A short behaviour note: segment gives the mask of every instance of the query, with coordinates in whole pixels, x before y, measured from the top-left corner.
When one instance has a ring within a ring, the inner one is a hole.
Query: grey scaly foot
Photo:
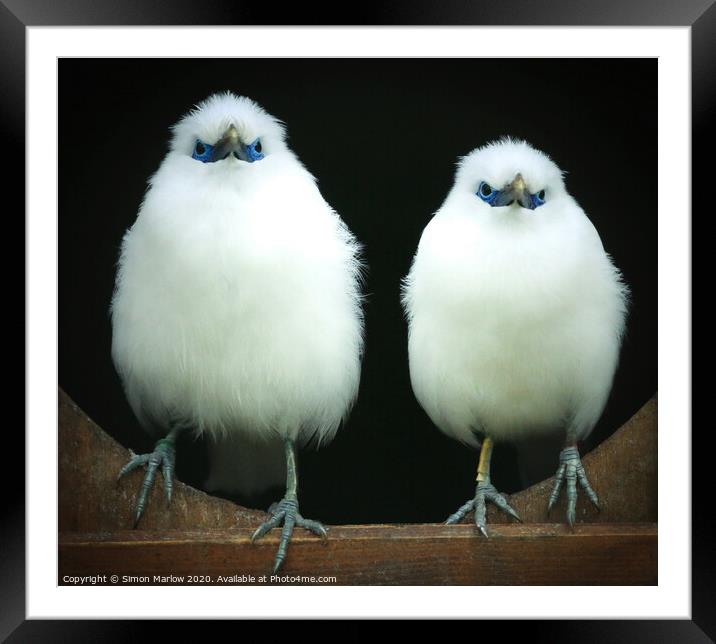
[[[517,520],[521,522],[520,517],[491,483],[490,474],[490,466],[493,447],[493,440],[487,435],[482,442],[476,480],[477,484],[475,497],[467,502],[462,506],[446,520],[446,524],[454,524],[458,522],[469,512],[473,510],[475,523],[481,534],[487,537],[486,524],[486,502],[490,501]]]
[[[298,511],[298,498],[292,495],[287,495],[278,503],[273,504],[268,511],[271,516],[254,533],[251,538],[252,542],[262,537],[272,529],[283,523],[283,527],[279,547],[275,558],[273,570],[274,574],[280,569],[286,557],[288,547],[295,525],[306,529],[323,538],[327,538],[327,529],[319,522],[303,518]]]
[[[161,467],[165,494],[168,506],[172,499],[175,457],[175,444],[176,434],[173,430],[168,436],[158,440],[152,453],[133,456],[130,460],[121,470],[117,478],[117,483],[125,475],[141,466],[146,466],[146,473],[138,497],[133,527],[137,527],[146,506],[148,495],[153,485],[157,471]]]
[[[481,534],[487,537],[486,526],[486,502],[490,501],[517,520],[521,522],[520,517],[508,503],[502,494],[488,481],[479,481],[476,490],[475,498],[468,501],[462,506],[445,521],[447,525],[458,523],[467,513],[473,510],[475,511],[474,521]]]
[[[571,528],[574,526],[576,513],[577,491],[577,479],[596,509],[600,510],[598,498],[587,478],[577,447],[573,445],[565,448],[561,451],[559,458],[560,462],[549,499],[547,512],[549,513],[559,497],[561,487],[566,479],[567,484],[566,488],[567,504],[567,520]]]

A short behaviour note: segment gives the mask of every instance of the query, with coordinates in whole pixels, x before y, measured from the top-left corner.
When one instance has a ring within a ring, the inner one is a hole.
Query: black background
[[[108,432],[136,452],[152,447],[129,409],[110,359],[111,330],[107,313],[122,232],[132,224],[149,175],[156,170],[166,150],[170,126],[194,104],[214,92],[227,89],[252,97],[288,125],[289,145],[318,180],[322,193],[364,245],[368,266],[367,347],[358,402],[346,426],[331,445],[316,453],[302,453],[300,465],[302,514],[331,523],[441,521],[473,493],[476,454],[437,432],[412,396],[407,369],[406,327],[399,302],[399,281],[407,272],[422,230],[449,190],[457,157],[499,135],[521,136],[548,153],[567,174],[567,187],[588,213],[632,290],[632,307],[620,366],[607,410],[587,443],[587,449],[607,437],[656,391],[657,267],[657,92],[656,61],[641,59],[558,60],[420,59],[60,60],[59,123],[59,383]],[[512,447],[497,448],[493,462],[493,481],[505,493],[522,488]],[[179,445],[177,477],[197,485],[205,475],[205,463],[183,438]],[[263,506],[268,499],[255,499],[252,503]]]

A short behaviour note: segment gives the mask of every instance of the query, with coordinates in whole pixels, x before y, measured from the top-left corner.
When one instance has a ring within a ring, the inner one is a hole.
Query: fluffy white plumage
[[[504,139],[475,150],[460,161],[452,190],[424,231],[409,274],[404,283],[403,299],[409,322],[409,354],[411,381],[417,399],[435,424],[447,435],[473,446],[480,445],[474,430],[497,440],[544,434],[563,426],[569,438],[577,441],[587,436],[599,419],[609,394],[618,359],[626,312],[627,288],[602,245],[597,231],[575,200],[567,193],[560,170],[546,155],[522,141]],[[500,187],[514,180],[520,173],[530,194],[545,189],[545,204],[531,211],[518,205],[492,207],[476,196],[481,181]]]
[[[215,438],[210,487],[249,492],[279,482],[284,473],[282,437],[319,444],[331,440],[357,395],[362,348],[359,244],[321,195],[313,178],[287,146],[282,124],[249,99],[228,93],[212,96],[187,115],[174,127],[170,150],[152,179],[136,220],[123,239],[111,312],[113,331],[112,355],[133,411],[148,430],[165,434],[169,426],[186,425]],[[231,156],[219,162],[205,164],[191,157],[196,141],[218,141],[232,124],[244,143],[260,139],[265,158],[252,163]]]

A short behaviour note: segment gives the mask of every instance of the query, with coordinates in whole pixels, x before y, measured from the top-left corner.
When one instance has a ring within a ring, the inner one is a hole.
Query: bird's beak
[[[493,205],[496,206],[506,206],[516,202],[523,208],[532,209],[532,201],[523,178],[519,172],[513,181],[505,186],[496,200]]]
[[[237,130],[232,123],[219,141],[215,144],[212,155],[212,161],[220,161],[232,155],[238,159],[246,161],[247,159],[246,153]]]

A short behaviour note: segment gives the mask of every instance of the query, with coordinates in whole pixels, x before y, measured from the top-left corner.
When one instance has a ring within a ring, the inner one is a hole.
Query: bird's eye
[[[479,186],[477,193],[480,198],[484,201],[490,204],[497,198],[497,193],[486,181],[482,181]]]
[[[200,161],[204,163],[210,161],[213,150],[213,146],[204,143],[200,140],[197,139],[192,154],[192,158]]]
[[[260,139],[257,138],[254,142],[246,146],[247,161],[252,162],[265,158],[262,150],[262,145]]]
[[[544,189],[543,189],[536,193],[531,196],[533,208],[537,208],[545,203],[546,194]]]

